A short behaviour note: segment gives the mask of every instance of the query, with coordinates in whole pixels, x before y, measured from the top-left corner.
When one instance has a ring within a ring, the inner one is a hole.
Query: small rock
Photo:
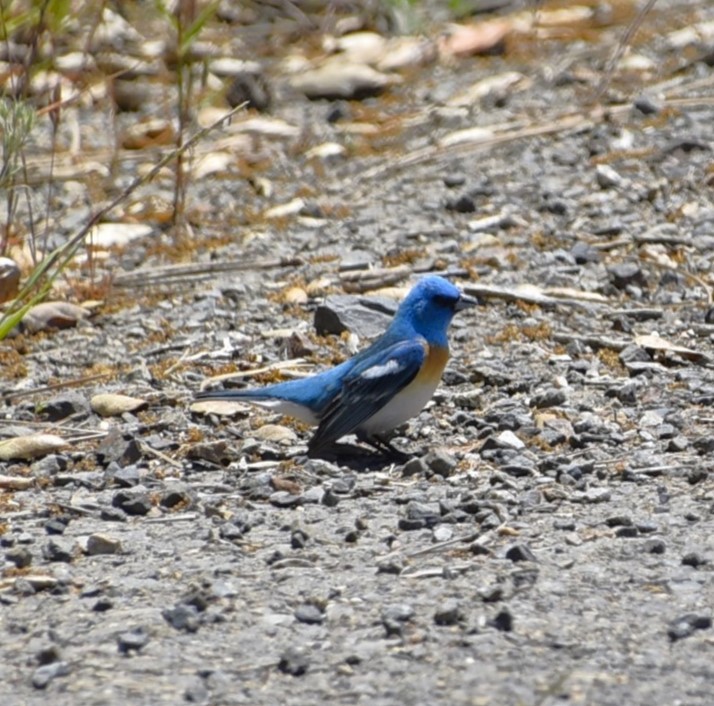
[[[141,450],[137,440],[133,438],[126,439],[116,430],[112,430],[101,442],[96,450],[97,457],[102,463],[107,464],[114,462],[121,466],[127,466],[136,463],[141,457]]]
[[[269,499],[270,503],[277,507],[286,508],[296,507],[302,504],[302,496],[294,494],[288,491],[281,490],[270,494]]]
[[[438,543],[448,541],[453,537],[454,531],[450,526],[441,524],[437,526],[433,531],[433,537],[434,541]]]
[[[45,689],[54,678],[70,675],[70,668],[67,662],[61,661],[57,661],[49,664],[42,665],[35,670],[32,676],[32,684],[37,689]]]
[[[340,496],[333,491],[331,487],[327,487],[323,493],[321,502],[324,506],[329,507],[336,507],[340,502]]]
[[[148,402],[142,399],[114,393],[101,393],[93,396],[90,401],[91,407],[97,414],[104,417],[119,416],[125,413],[132,413],[139,411],[148,407]]]
[[[414,609],[409,604],[395,604],[385,608],[382,612],[381,617],[382,623],[386,630],[387,637],[396,636],[402,636],[405,623],[409,622],[412,618],[414,614]]]
[[[563,404],[567,401],[567,396],[564,390],[555,388],[551,388],[541,393],[535,394],[531,399],[530,405],[539,409],[553,407]]]
[[[379,560],[377,564],[377,574],[385,574],[400,575],[405,566],[403,559],[399,557],[394,557],[392,558]]]
[[[519,543],[511,546],[505,553],[505,557],[515,563],[522,561],[529,561],[533,562],[538,561],[530,548],[525,543]]]
[[[143,627],[135,627],[128,631],[117,636],[117,643],[119,652],[123,654],[127,654],[140,651],[149,641],[149,636]]]
[[[451,198],[446,201],[445,206],[446,210],[454,211],[458,213],[472,213],[476,211],[477,207],[476,203],[473,198],[473,197],[467,194],[464,194],[455,198]]]
[[[297,440],[297,434],[291,429],[282,425],[272,424],[264,424],[253,432],[254,437],[259,440],[284,445],[293,445]]]
[[[390,84],[397,83],[401,80],[398,76],[384,74],[364,64],[335,60],[330,60],[318,68],[304,71],[291,79],[291,83],[293,88],[304,93],[309,99],[359,99],[378,94]]]
[[[632,105],[641,113],[644,115],[653,115],[659,113],[662,109],[662,103],[650,95],[644,94],[636,97]]]
[[[6,560],[14,564],[18,568],[22,569],[31,565],[33,558],[33,556],[29,549],[25,547],[13,547],[6,552],[5,555]]]
[[[296,677],[304,675],[308,670],[310,664],[309,653],[304,649],[291,646],[282,653],[278,665],[278,669],[284,673]]]
[[[88,537],[86,549],[87,554],[91,556],[100,555],[115,554],[121,552],[122,548],[121,541],[106,534],[96,533]]]
[[[403,477],[416,476],[422,476],[426,475],[428,468],[427,464],[424,458],[420,457],[415,457],[408,460],[402,467],[401,473]]]
[[[294,613],[294,617],[300,622],[308,624],[319,624],[323,622],[326,617],[319,607],[311,603],[304,603],[297,607]]]
[[[450,600],[443,603],[436,611],[434,615],[434,621],[436,625],[443,626],[451,626],[460,622],[464,617],[458,602],[453,600]]]
[[[53,422],[61,420],[71,416],[81,419],[88,417],[91,412],[90,404],[84,395],[76,392],[66,392],[55,397],[44,403],[39,407],[38,412],[49,421]]]
[[[424,458],[426,464],[434,474],[444,477],[448,477],[457,465],[457,459],[443,449],[437,449],[429,452]]]
[[[118,486],[126,488],[137,486],[141,481],[141,474],[139,468],[134,464],[122,467],[113,461],[107,468],[106,472],[108,477]]]
[[[118,490],[112,498],[112,506],[120,509],[129,515],[140,516],[148,514],[152,507],[151,500],[147,491],[139,487],[135,488]]]
[[[396,309],[395,301],[376,299],[369,300],[365,297],[346,295],[332,295],[327,297],[323,303],[316,308],[314,316],[314,324],[316,331],[319,335],[339,335],[346,331],[357,334],[361,338],[373,338],[379,335],[387,328]]]
[[[173,482],[170,487],[161,494],[160,503],[161,506],[169,509],[173,509],[177,508],[186,509],[192,506],[194,502],[194,497],[192,491],[183,483]]]
[[[679,453],[687,450],[689,446],[689,441],[687,437],[683,435],[677,435],[669,440],[669,443],[667,444],[666,451],[672,453]]]
[[[200,625],[200,619],[199,612],[195,605],[180,603],[174,607],[165,609],[162,612],[164,619],[177,630],[193,633],[197,631]]]
[[[635,262],[629,261],[616,264],[609,267],[608,272],[612,284],[618,289],[623,290],[627,287],[633,285],[642,287],[646,285],[646,278],[639,264]]]
[[[490,625],[500,631],[505,632],[512,632],[514,620],[511,613],[507,608],[503,608],[493,619],[489,621]]]
[[[694,614],[687,614],[672,621],[667,632],[669,638],[672,643],[690,636],[697,630],[702,630],[711,628],[712,624],[712,620],[711,616],[707,616]]]
[[[588,488],[587,491],[574,493],[571,497],[571,501],[587,504],[595,504],[608,502],[611,498],[611,491],[607,488]]]
[[[49,519],[43,527],[48,535],[63,535],[70,521],[70,518],[66,516],[60,516]]]
[[[76,326],[79,321],[89,316],[90,312],[83,307],[64,301],[46,301],[32,307],[25,315],[21,323],[21,328],[31,333],[53,329],[64,329]]]
[[[411,501],[407,504],[406,511],[406,517],[410,520],[422,521],[425,526],[433,526],[441,521],[441,516],[439,504],[434,503],[423,503],[415,501]]]
[[[644,541],[643,548],[644,552],[654,554],[664,554],[666,550],[666,546],[665,542],[661,539],[657,538],[651,538]]]
[[[516,450],[521,450],[525,448],[525,444],[512,430],[505,430],[496,437],[496,443],[503,448],[510,448]]]
[[[603,189],[609,189],[623,185],[624,181],[623,177],[613,168],[606,164],[599,164],[596,168],[596,179],[599,186]]]
[[[691,552],[684,555],[681,561],[682,565],[686,565],[695,568],[709,563],[707,559],[697,552]]]
[[[112,522],[128,522],[128,514],[118,507],[105,506],[100,509],[100,519]]]
[[[73,540],[50,539],[43,547],[42,552],[44,557],[47,561],[54,562],[71,563],[74,557],[74,551],[75,545]]]

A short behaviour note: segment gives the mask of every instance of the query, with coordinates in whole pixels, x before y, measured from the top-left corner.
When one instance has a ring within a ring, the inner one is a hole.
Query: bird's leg
[[[356,434],[358,440],[370,446],[378,451],[395,459],[395,460],[404,461],[408,460],[412,456],[398,449],[388,440],[376,434],[369,434],[363,431],[357,431]]]

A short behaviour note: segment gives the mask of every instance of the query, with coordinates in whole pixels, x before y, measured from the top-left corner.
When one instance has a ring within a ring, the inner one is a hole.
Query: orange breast
[[[428,346],[428,351],[426,360],[416,379],[419,383],[438,383],[441,377],[449,357],[449,353],[448,348],[433,346]]]

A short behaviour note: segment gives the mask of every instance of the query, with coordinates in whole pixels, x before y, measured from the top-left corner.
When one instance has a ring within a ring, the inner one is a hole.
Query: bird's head
[[[428,342],[443,346],[447,345],[446,333],[453,316],[459,311],[477,304],[476,300],[464,294],[448,280],[438,276],[427,276],[419,281],[412,289],[400,306],[395,317],[395,325],[401,326],[408,325],[418,334],[424,337]]]

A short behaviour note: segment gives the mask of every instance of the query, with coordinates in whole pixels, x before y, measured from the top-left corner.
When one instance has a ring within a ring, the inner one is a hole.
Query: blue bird
[[[263,388],[207,391],[196,394],[199,399],[244,400],[318,426],[308,445],[309,456],[318,455],[344,435],[355,433],[358,439],[380,450],[403,456],[383,436],[420,412],[432,396],[439,383],[449,356],[447,329],[456,312],[477,304],[476,300],[463,294],[456,286],[440,276],[428,276],[418,281],[401,304],[387,330],[367,348],[336,367],[305,378],[273,384]]]

